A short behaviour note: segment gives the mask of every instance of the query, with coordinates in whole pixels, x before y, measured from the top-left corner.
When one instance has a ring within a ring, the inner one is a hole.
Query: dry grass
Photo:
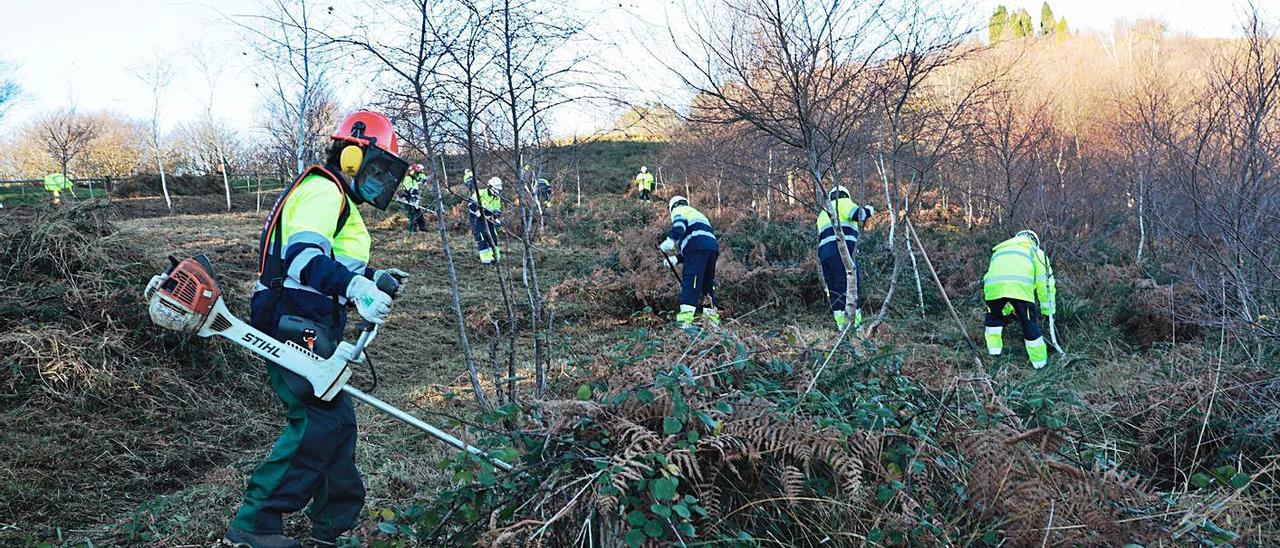
[[[1,228],[4,245],[0,262],[6,265],[0,284],[0,353],[6,356],[0,379],[7,396],[0,408],[6,426],[0,434],[0,476],[5,484],[0,513],[15,519],[18,532],[42,534],[56,526],[74,530],[102,523],[104,518],[129,511],[153,492],[174,489],[205,474],[211,465],[225,462],[230,451],[269,440],[269,400],[259,391],[248,389],[258,384],[248,358],[223,346],[199,347],[149,327],[139,290],[158,266],[142,253],[142,239],[138,233],[122,232],[103,219],[99,205],[85,204],[58,212],[44,212],[27,225]]]

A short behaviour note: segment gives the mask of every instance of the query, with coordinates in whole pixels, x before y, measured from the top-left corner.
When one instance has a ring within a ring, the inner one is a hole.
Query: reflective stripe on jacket
[[[472,215],[479,217],[481,207],[488,213],[487,217],[494,219],[500,219],[502,206],[501,197],[498,193],[491,192],[489,188],[482,188],[477,193],[473,193],[469,203],[468,208]]]
[[[279,216],[274,228],[264,239],[269,248],[262,253],[270,253],[270,244],[276,231],[281,231],[282,251],[283,286],[297,307],[313,312],[318,308],[333,308],[335,296],[339,306],[346,303],[345,291],[352,278],[358,275],[369,275],[367,264],[370,256],[371,238],[358,209],[338,185],[342,184],[314,171],[300,180],[281,200],[276,207]],[[271,281],[260,278],[254,291],[265,291]],[[345,214],[345,220],[339,224]]]
[[[842,239],[849,245],[856,245],[859,235],[859,223],[867,219],[866,210],[849,198],[845,197],[832,201],[829,205],[840,221],[840,227],[842,234],[837,235],[835,225],[825,209],[819,212],[816,222],[819,260],[837,256],[839,252],[837,245],[838,241]]]
[[[1051,274],[1051,265],[1045,253],[1035,245],[1029,237],[1015,237],[994,246],[989,268],[983,279],[984,283],[984,297],[987,301],[1002,298],[1016,299],[1028,302],[1035,302],[1038,297],[1043,308],[1055,309],[1056,283]]]
[[[672,225],[668,237],[677,243],[681,254],[692,251],[706,250],[719,251],[718,241],[707,217],[699,211],[689,205],[681,205],[671,210],[670,214]]]
[[[401,186],[402,190],[415,191],[419,190],[420,184],[420,180],[418,176],[406,175],[402,181]]]

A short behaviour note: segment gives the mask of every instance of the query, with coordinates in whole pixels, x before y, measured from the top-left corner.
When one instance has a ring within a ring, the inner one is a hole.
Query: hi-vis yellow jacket
[[[1056,283],[1052,275],[1051,263],[1045,254],[1029,237],[1019,236],[1004,241],[994,246],[989,268],[984,277],[984,297],[987,301],[1002,298],[1016,299],[1028,302],[1034,302],[1039,298],[1041,313],[1047,315],[1054,314],[1056,310]]]

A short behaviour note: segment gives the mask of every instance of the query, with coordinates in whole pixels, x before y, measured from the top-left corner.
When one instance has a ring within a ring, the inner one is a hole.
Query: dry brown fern
[[[1000,522],[1007,538],[1013,545],[1098,546],[1157,538],[1158,534],[1143,520],[1124,521],[1120,519],[1122,509],[1139,507],[1154,502],[1154,497],[1141,486],[1137,478],[1112,469],[1083,469],[1055,459],[1049,450],[1061,439],[1052,433],[1038,430],[1020,432],[1010,425],[1002,424],[987,430],[969,432],[955,443],[960,453],[969,464],[967,488],[971,498],[969,504],[987,520]]]

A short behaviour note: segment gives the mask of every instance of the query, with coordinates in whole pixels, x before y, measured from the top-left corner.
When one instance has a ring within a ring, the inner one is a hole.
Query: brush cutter
[[[416,202],[412,202],[398,197],[394,199],[394,202],[418,210],[424,213],[436,214],[435,210],[429,207],[423,206]]]
[[[315,397],[328,402],[342,392],[459,449],[488,460],[501,469],[509,471],[513,467],[506,462],[490,457],[483,451],[381,400],[347,384],[352,374],[351,365],[365,362],[364,349],[376,336],[377,326],[369,322],[362,322],[360,335],[355,344],[342,341],[332,356],[326,359],[291,341],[278,341],[232,315],[221,295],[209,260],[204,254],[173,263],[167,272],[153,277],[144,292],[152,322],[161,327],[206,338],[217,336],[225,338],[263,358],[303,377],[311,384]],[[380,283],[379,288],[393,295],[399,288],[383,286],[395,284],[391,277],[384,277],[385,283]]]

